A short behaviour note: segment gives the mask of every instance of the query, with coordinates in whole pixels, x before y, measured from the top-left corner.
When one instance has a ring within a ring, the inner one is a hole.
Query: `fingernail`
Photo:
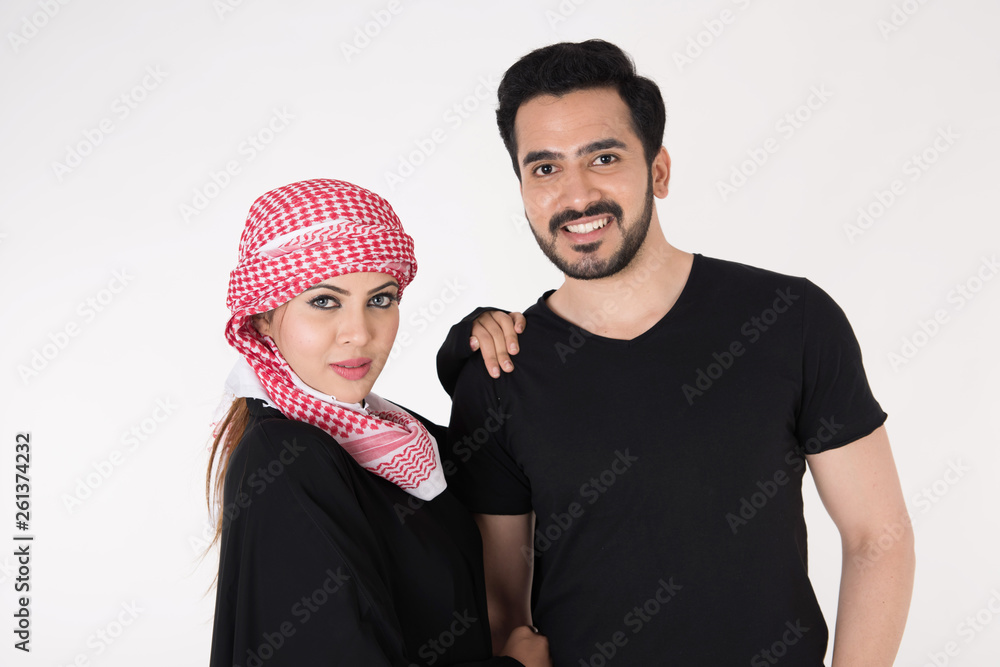
[[[490,375],[494,378],[498,378],[500,374],[500,372],[498,368],[494,366],[490,368]]]
[[[518,351],[518,347],[517,345],[512,343],[509,347],[510,352],[516,354]]]
[[[503,368],[507,371],[509,372],[513,370],[513,364],[509,360],[504,362],[503,363]]]
[[[479,349],[479,343],[477,338],[475,337],[471,337],[470,340],[470,346],[473,351],[475,351]]]

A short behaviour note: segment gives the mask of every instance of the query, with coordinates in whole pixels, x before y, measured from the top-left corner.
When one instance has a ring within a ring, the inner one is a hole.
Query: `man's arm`
[[[891,666],[897,653],[905,625],[912,593],[915,563],[913,534],[885,428],[881,426],[871,434],[845,446],[807,457],[820,497],[841,535],[843,550],[842,573],[834,644],[833,667]],[[891,544],[886,547],[885,535],[891,537]]]
[[[533,564],[532,537],[534,516],[530,513],[519,515],[474,514],[482,536],[488,610],[494,654],[499,655],[511,632],[517,627],[531,624],[530,593]]]

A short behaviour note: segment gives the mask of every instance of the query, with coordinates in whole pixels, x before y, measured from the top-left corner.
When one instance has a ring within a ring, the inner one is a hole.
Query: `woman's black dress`
[[[328,665],[375,666],[449,665],[510,666],[521,664],[511,658],[492,658],[483,575],[481,542],[475,522],[448,490],[429,502],[419,501],[387,481],[363,469],[327,433],[311,425],[291,420],[257,399],[247,399],[251,417],[243,437],[231,458],[224,485],[224,514],[211,667],[263,667]],[[420,418],[441,444],[444,430]]]

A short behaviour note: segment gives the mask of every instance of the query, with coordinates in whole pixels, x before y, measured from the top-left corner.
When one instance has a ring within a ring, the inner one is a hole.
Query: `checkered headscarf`
[[[343,181],[318,179],[294,183],[268,192],[252,204],[240,242],[238,267],[231,273],[226,303],[232,314],[226,329],[226,340],[243,355],[272,401],[287,417],[318,426],[330,434],[362,466],[420,499],[432,499],[446,487],[436,442],[424,426],[401,408],[371,393],[365,400],[366,408],[356,409],[332,400],[323,400],[300,389],[301,381],[285,361],[271,337],[259,333],[252,323],[252,316],[274,309],[326,278],[357,272],[388,273],[399,282],[399,296],[417,272],[412,242],[388,202],[372,192]]]

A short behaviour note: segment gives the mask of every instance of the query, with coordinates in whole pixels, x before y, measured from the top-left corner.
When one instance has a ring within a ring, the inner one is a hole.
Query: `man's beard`
[[[654,203],[652,187],[652,174],[650,173],[647,185],[644,207],[640,215],[630,226],[626,227],[621,206],[614,201],[602,199],[582,212],[570,210],[560,212],[553,216],[549,224],[549,239],[542,239],[534,228],[530,226],[539,246],[551,262],[568,277],[581,280],[593,280],[615,275],[627,267],[635,257],[642,246],[650,226]],[[619,249],[611,256],[604,260],[598,260],[592,256],[604,241],[572,246],[573,251],[583,253],[584,257],[573,264],[558,255],[555,248],[557,235],[561,226],[573,220],[603,214],[609,214],[614,216],[621,229],[622,239]]]

